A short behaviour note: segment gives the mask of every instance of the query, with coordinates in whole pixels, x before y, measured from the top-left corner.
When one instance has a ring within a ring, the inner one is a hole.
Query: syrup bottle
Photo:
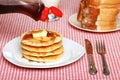
[[[30,17],[36,21],[40,20],[41,14],[45,6],[44,5],[42,2],[36,3],[29,3],[22,1],[15,1],[13,2],[13,1],[6,4],[8,5],[4,4],[1,4],[0,2],[0,14],[16,13],[21,13],[26,15]]]

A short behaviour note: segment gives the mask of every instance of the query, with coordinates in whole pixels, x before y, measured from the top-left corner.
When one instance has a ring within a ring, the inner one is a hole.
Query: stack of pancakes
[[[54,31],[44,30],[32,30],[34,31],[24,32],[26,33],[22,34],[21,39],[21,45],[22,53],[23,57],[31,61],[42,62],[54,61],[58,59],[62,56],[64,51],[62,43],[62,37],[60,33]]]
[[[81,22],[83,28],[94,30],[99,30],[101,31],[104,30],[102,31],[107,30],[111,30],[116,29],[118,15],[120,8],[120,0],[81,0],[80,5],[79,11],[78,13],[77,20]]]

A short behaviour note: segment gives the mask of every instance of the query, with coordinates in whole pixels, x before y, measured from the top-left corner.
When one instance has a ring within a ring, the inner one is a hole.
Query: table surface
[[[4,58],[2,54],[2,50],[6,43],[14,38],[19,36],[23,33],[30,30],[37,29],[45,29],[46,27],[46,23],[41,21],[35,21],[31,18],[25,15],[17,13],[6,14],[0,15],[0,80],[120,80],[120,31],[111,32],[107,33],[101,33],[89,32],[77,29],[70,25],[68,21],[70,16],[73,14],[78,12],[79,6],[79,1],[81,0],[61,0],[59,7],[63,12],[64,15],[63,16],[60,20],[54,22],[50,22],[48,28],[51,30],[55,30],[59,32],[65,37],[69,39],[73,40],[84,47],[85,47],[85,39],[89,39],[91,42],[93,46],[93,51],[94,51],[93,55],[95,62],[96,67],[98,71],[96,75],[90,75],[88,71],[88,60],[86,52],[83,57],[80,58],[80,59],[73,63],[72,64],[61,67],[48,69],[36,69],[24,68],[16,66],[11,63]],[[96,50],[95,49],[95,41],[98,40],[104,40],[106,44],[107,54],[105,55],[107,63],[108,63],[108,67],[110,70],[110,75],[106,76],[103,74],[102,69],[102,63],[101,56],[97,54]]]

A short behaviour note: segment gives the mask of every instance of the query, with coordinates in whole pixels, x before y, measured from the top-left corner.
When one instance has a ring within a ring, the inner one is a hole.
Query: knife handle
[[[89,73],[92,74],[96,74],[97,72],[93,58],[92,54],[89,54],[88,56],[89,68]]]

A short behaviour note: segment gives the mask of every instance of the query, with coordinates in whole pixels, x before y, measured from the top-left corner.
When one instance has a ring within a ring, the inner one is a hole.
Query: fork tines
[[[98,53],[105,53],[106,49],[105,48],[105,44],[103,40],[99,41],[101,40],[97,40],[96,43],[96,49]]]

